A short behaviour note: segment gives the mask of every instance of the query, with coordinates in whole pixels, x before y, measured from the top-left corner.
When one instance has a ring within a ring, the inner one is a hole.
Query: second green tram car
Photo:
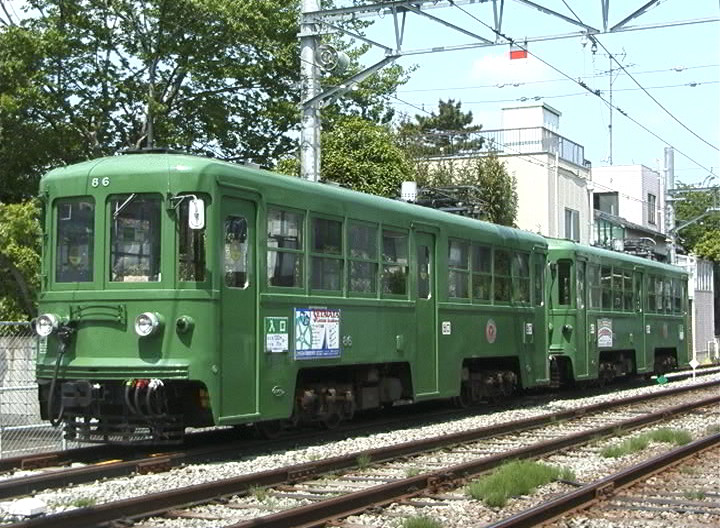
[[[624,373],[647,373],[687,361],[686,275],[673,268],[413,205],[206,158],[164,153],[145,153],[104,158],[54,170],[42,179],[40,195],[44,205],[43,280],[36,330],[41,337],[37,368],[42,417],[64,426],[67,436],[87,440],[179,440],[186,427],[255,424],[269,434],[287,424],[316,423],[331,427],[362,409],[441,398],[465,405],[506,396],[517,390],[573,380],[597,380]],[[597,266],[597,284],[589,280]]]

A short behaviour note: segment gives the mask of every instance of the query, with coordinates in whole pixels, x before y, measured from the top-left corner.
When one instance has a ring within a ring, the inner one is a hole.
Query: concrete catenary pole
[[[665,206],[666,220],[665,225],[670,241],[670,264],[676,264],[676,241],[675,220],[674,199],[673,192],[675,187],[674,166],[674,149],[671,147],[665,147],[664,152],[664,165],[666,196],[666,208]]]
[[[320,113],[319,102],[306,103],[319,94],[319,71],[315,61],[315,54],[317,46],[317,29],[314,24],[308,21],[307,13],[320,11],[319,0],[303,0],[302,4],[301,25],[301,59],[300,66],[301,84],[302,116],[300,146],[301,178],[311,181],[318,181],[320,172]]]

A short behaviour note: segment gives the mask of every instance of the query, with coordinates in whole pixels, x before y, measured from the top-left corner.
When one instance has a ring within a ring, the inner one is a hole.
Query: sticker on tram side
[[[329,358],[337,358],[341,356],[340,337],[340,309],[312,308],[295,308],[295,339],[294,356],[296,360]]]
[[[289,348],[289,317],[265,317],[264,332],[265,330],[265,350],[269,353],[279,353],[288,352]]]
[[[442,335],[451,335],[452,331],[452,326],[450,321],[443,321],[441,326],[442,328]]]
[[[607,348],[613,346],[613,339],[612,320],[608,318],[597,319],[597,346],[600,348]]]

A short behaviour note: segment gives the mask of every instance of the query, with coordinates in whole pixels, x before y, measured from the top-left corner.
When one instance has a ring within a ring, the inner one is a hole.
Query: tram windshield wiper
[[[136,197],[137,193],[132,193],[123,203],[117,206],[113,214],[113,219],[117,219],[117,218],[122,210]]]

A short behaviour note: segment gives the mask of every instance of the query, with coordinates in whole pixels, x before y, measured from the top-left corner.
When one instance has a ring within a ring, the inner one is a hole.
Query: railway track
[[[312,442],[320,439],[328,441],[381,431],[390,426],[399,428],[477,415],[479,409],[461,410],[448,410],[445,406],[431,405],[405,407],[393,409],[403,413],[402,418],[384,415],[380,417],[372,415],[352,424],[346,424],[333,431],[300,431],[275,440],[243,438],[231,429],[191,434],[182,449],[163,450],[149,446],[103,445],[11,458],[0,460],[0,501],[56,487],[73,485],[138,473],[143,474],[161,472],[187,464],[236,458],[240,450],[247,456],[266,452],[270,449],[290,449],[298,442]],[[529,404],[538,405],[553,401],[554,395],[541,394],[515,400],[502,408],[524,407]],[[575,394],[588,396],[588,392],[602,394],[599,389],[565,394],[570,398]],[[690,372],[674,373],[675,379],[684,379],[691,376]],[[497,405],[482,409],[486,413],[498,410]]]
[[[461,482],[473,474],[485,471],[511,457],[535,456],[589,441],[600,436],[613,434],[618,427],[631,428],[661,421],[674,414],[690,412],[699,406],[719,401],[716,382],[694,387],[692,396],[687,388],[668,389],[619,401],[603,403],[545,415],[511,423],[390,446],[224,480],[75,510],[18,523],[17,527],[46,526],[93,526],[119,519],[142,518],[193,504],[230,496],[244,496],[245,503],[222,507],[227,510],[249,515],[254,526],[309,526],[324,522],[328,518],[344,517],[379,502],[384,504],[420,494],[425,490],[436,490],[453,482]],[[345,477],[364,489],[325,500],[341,491],[330,491],[324,476],[318,482],[326,488],[313,499],[309,499],[313,485],[304,484],[301,492],[297,487],[299,482],[337,471],[351,472]],[[296,494],[292,509],[259,517],[259,510],[266,514],[267,505],[258,504],[257,490],[274,485],[273,490],[262,492],[284,499]],[[354,475],[360,467],[382,463],[392,475],[384,485],[381,477]],[[404,470],[386,466],[411,456],[416,457],[410,462],[403,461]],[[698,391],[713,395],[701,404],[697,404]],[[681,397],[691,402],[669,408],[666,399],[676,404]],[[176,512],[176,516],[198,516],[197,512]],[[410,477],[408,467],[416,468],[420,474]],[[446,454],[439,456],[439,449],[454,447]],[[297,507],[298,501],[312,504]],[[515,436],[508,438],[508,432],[514,432]]]

